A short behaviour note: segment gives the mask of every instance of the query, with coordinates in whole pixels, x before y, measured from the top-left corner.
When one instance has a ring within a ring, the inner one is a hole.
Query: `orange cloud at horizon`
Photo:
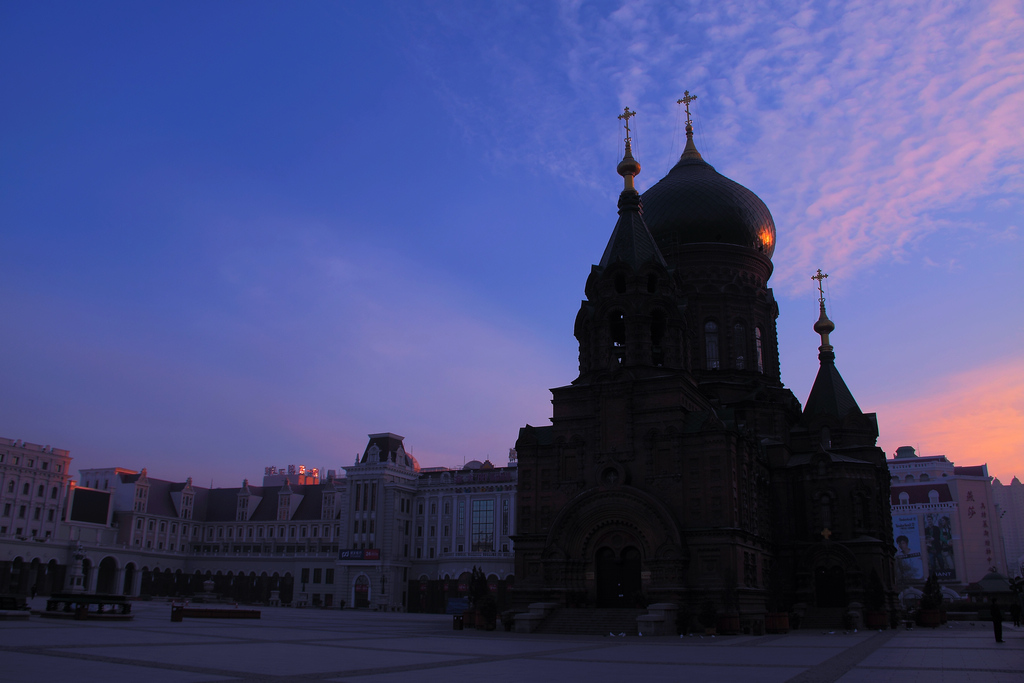
[[[945,455],[957,465],[989,464],[989,474],[1008,484],[1013,476],[1024,477],[1024,360],[1006,360],[941,378],[930,385],[923,386],[919,395],[877,406],[881,431],[879,444],[891,457],[897,447],[904,445],[914,446],[920,455]]]

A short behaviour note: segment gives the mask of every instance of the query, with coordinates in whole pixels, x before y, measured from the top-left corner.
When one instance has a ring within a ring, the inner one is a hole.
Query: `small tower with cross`
[[[625,132],[625,148],[624,157],[617,167],[617,171],[624,179],[624,189],[627,190],[635,191],[634,182],[634,177],[639,174],[641,167],[639,163],[632,155],[631,142],[631,133],[629,120],[636,116],[636,111],[631,111],[627,105],[622,113],[616,117],[624,122]]]
[[[818,268],[816,274],[811,276],[811,279],[817,281],[817,285],[819,293],[819,319],[814,325],[814,331],[820,335],[821,339],[820,353],[825,354],[831,354],[834,359],[833,347],[829,343],[829,334],[835,329],[835,325],[828,317],[826,313],[824,295],[822,285],[823,281],[828,278],[828,274],[824,273]]]
[[[693,141],[693,129],[690,108],[690,103],[697,99],[697,95],[691,95],[687,89],[684,93],[684,97],[677,100],[677,104],[684,104],[686,115],[686,132],[687,140],[681,160],[703,160]]]

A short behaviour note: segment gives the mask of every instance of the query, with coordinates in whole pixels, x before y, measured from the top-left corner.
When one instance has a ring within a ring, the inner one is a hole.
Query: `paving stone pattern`
[[[799,632],[774,636],[697,637],[575,636],[451,630],[450,616],[264,608],[261,621],[187,619],[171,624],[168,603],[135,603],[133,622],[103,623],[46,620],[34,615],[28,622],[0,622],[0,681],[64,682],[69,680],[174,683],[213,681],[258,681],[449,682],[460,680],[542,683],[546,681],[600,683],[630,680],[676,680],[815,683],[954,682],[1019,683],[1024,680],[1024,630],[1004,625],[1005,644],[995,644],[989,623],[963,624],[932,630],[845,633]]]

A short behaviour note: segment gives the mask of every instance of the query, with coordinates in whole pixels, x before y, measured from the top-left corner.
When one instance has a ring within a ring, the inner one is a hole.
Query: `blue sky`
[[[586,277],[614,226],[622,136],[616,116],[625,105],[638,112],[634,150],[642,165],[641,190],[663,177],[683,149],[681,93],[693,91],[697,146],[717,170],[754,190],[770,207],[779,230],[774,273],[784,381],[804,401],[817,368],[815,268],[825,269],[838,365],[864,411],[878,412],[882,446],[890,454],[903,443],[968,464],[987,462],[996,476],[1024,475],[1024,292],[1020,286],[1024,140],[1024,18],[1019,2],[911,2],[892,7],[872,3],[578,2],[426,3],[0,3],[0,242],[3,246],[0,435],[70,449],[78,467],[147,467],[152,476],[235,485],[269,465],[298,464],[336,468],[351,463],[371,432],[396,431],[424,465],[455,465],[489,456],[502,465],[521,425],[547,423],[550,389],[575,378],[577,346],[571,331]]]

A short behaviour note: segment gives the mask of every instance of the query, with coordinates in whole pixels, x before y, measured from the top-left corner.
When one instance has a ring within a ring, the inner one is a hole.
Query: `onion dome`
[[[749,247],[763,254],[770,259],[774,251],[776,239],[776,227],[767,206],[752,191],[720,174],[701,157],[693,142],[692,124],[686,123],[687,144],[679,161],[664,178],[642,194],[643,217],[648,228],[662,250],[671,250],[678,245],[698,243],[723,243]]]

